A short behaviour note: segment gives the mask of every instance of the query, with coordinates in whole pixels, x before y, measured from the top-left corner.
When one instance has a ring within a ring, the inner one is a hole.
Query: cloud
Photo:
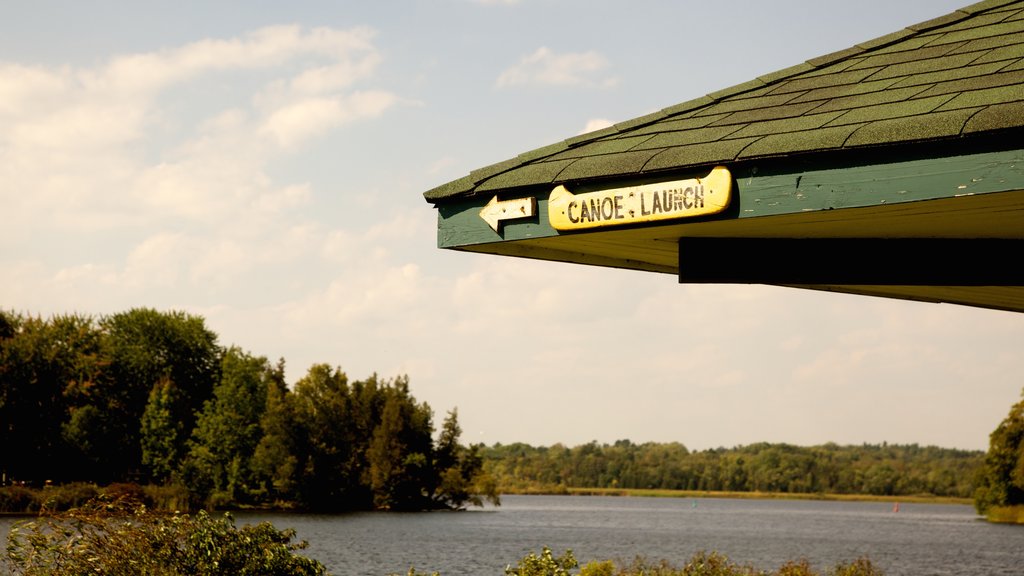
[[[589,119],[584,128],[578,134],[580,135],[599,130],[612,126],[614,122],[603,118]]]
[[[260,130],[260,134],[269,135],[281,148],[291,148],[303,141],[354,120],[377,117],[397,101],[396,95],[383,91],[356,92],[344,97],[314,97],[291,102],[273,111],[266,119]]]
[[[274,165],[315,139],[355,121],[376,119],[400,102],[398,96],[370,84],[381,62],[370,28],[334,29],[276,25],[229,38],[209,38],[158,51],[115,55],[92,66],[44,66],[0,61],[0,203],[4,208],[5,225],[0,227],[0,243],[21,246],[17,254],[6,252],[0,262],[12,274],[0,291],[0,300],[46,310],[52,301],[69,302],[89,311],[116,309],[135,303],[203,306],[216,301],[236,282],[254,288],[232,297],[237,305],[257,304],[298,282],[286,272],[299,265],[295,254],[314,254],[327,233],[316,224],[319,215],[299,212],[317,196],[311,182],[284,180]]]
[[[496,86],[500,88],[521,85],[577,86],[590,86],[611,87],[618,81],[614,78],[597,76],[609,65],[604,56],[594,51],[558,54],[546,47],[541,47],[501,73],[496,82]]]

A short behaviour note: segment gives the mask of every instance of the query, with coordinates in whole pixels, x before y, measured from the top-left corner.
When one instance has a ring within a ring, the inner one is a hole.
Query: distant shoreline
[[[501,495],[564,495],[642,497],[685,498],[767,499],[834,501],[852,501],[873,502],[946,504],[973,505],[973,500],[969,498],[925,495],[904,495],[894,496],[859,494],[786,493],[718,491],[708,491],[653,489],[583,488],[565,488],[518,490],[502,490]]]

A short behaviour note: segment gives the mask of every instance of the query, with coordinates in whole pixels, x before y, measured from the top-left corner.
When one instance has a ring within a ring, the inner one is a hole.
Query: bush
[[[202,511],[195,515],[155,513],[137,501],[126,499],[113,500],[98,498],[81,507],[16,524],[10,529],[5,564],[11,574],[17,576],[77,576],[85,574],[102,574],[108,576],[218,576],[224,574],[244,576],[322,576],[327,574],[322,564],[295,552],[306,547],[306,542],[292,543],[294,530],[279,531],[266,522],[237,529],[229,514],[218,520]]]
[[[519,561],[516,568],[506,567],[505,572],[506,576],[569,576],[569,570],[579,566],[571,550],[567,550],[562,556],[555,558],[548,547],[543,547],[541,554],[537,555],[532,552]]]
[[[36,491],[22,486],[8,486],[0,488],[0,512],[16,514],[34,512],[38,511],[40,505],[35,496]]]

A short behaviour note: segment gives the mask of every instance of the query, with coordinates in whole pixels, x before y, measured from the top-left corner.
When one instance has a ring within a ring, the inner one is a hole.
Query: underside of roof
[[[733,282],[774,284],[1024,311],[1024,279],[1004,271],[1016,267],[1024,240],[1024,20],[1024,0],[988,0],[922,24],[661,111],[517,156],[426,192],[423,196],[439,210],[438,245],[445,248],[677,274],[681,282]],[[592,230],[555,229],[551,192],[559,188],[577,194],[621,189],[682,178],[706,178],[715,165],[725,168],[732,179],[728,206],[716,214],[682,215],[669,221],[628,221]],[[483,218],[486,208],[517,200],[520,212],[489,221]],[[942,269],[944,274],[899,275],[894,272],[908,267]],[[808,240],[799,244],[772,244],[768,239]],[[977,259],[976,254],[998,250],[999,258]],[[807,269],[833,270],[832,274],[806,275]],[[700,259],[699,253],[715,254],[714,262]],[[958,256],[947,260],[935,257],[939,252]]]

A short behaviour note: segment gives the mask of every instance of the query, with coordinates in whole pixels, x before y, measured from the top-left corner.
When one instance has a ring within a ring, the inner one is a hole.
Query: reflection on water
[[[368,513],[332,515],[236,513],[238,526],[270,519],[278,529],[295,528],[299,539],[310,542],[306,554],[323,562],[335,576],[405,574],[411,566],[419,572],[439,571],[445,576],[503,574],[505,566],[548,545],[557,555],[570,548],[581,562],[610,559],[628,563],[638,555],[652,561],[666,560],[680,566],[697,551],[719,551],[736,562],[774,570],[787,561],[807,558],[819,572],[866,555],[889,576],[1024,575],[1024,527],[989,524],[980,519],[969,506],[902,503],[896,513],[892,503],[868,503],[765,500],[644,498],[580,496],[504,496],[502,506],[451,513]],[[0,519],[4,535],[10,519]]]

